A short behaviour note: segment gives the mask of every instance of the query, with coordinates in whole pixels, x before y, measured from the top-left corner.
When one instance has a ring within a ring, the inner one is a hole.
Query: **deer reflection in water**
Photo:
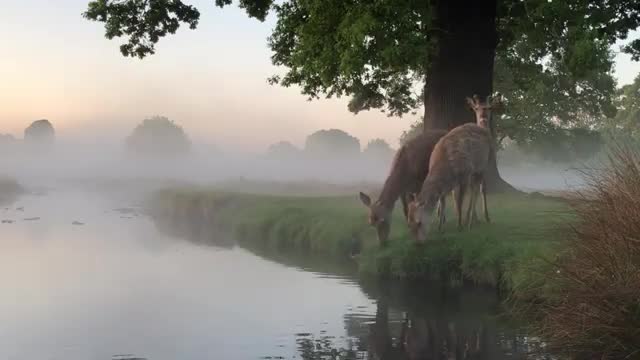
[[[499,300],[494,291],[488,289],[468,288],[454,289],[424,284],[396,284],[385,282],[362,285],[365,292],[377,298],[375,320],[366,327],[367,334],[351,334],[361,338],[367,355],[361,359],[376,360],[480,360],[525,359],[533,352],[539,350],[539,344],[526,336],[520,336],[513,329],[509,330],[498,322],[495,316],[499,305]],[[348,326],[349,330],[358,326]]]
[[[384,302],[379,302],[376,313],[375,323],[371,324],[367,341],[367,360],[486,360],[509,359],[526,359],[525,353],[518,349],[516,338],[512,338],[507,341],[499,336],[497,331],[483,321],[454,321],[441,318],[433,318],[407,313],[401,323],[400,330],[394,333],[390,322],[388,305]]]

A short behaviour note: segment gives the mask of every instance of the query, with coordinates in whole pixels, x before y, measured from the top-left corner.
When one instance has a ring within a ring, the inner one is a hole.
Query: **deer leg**
[[[406,193],[402,193],[400,197],[402,204],[403,212],[406,220],[408,220],[408,193],[404,192]]]
[[[457,194],[456,187],[455,187],[451,190],[450,194],[453,201],[454,212],[457,213],[457,207],[458,209],[457,202]]]
[[[488,212],[486,194],[486,182],[483,175],[483,177],[481,183],[481,189],[482,199],[483,209],[485,217],[485,219],[487,223],[491,223],[491,221]]]
[[[470,230],[472,226],[473,220],[472,216],[474,211],[478,194],[478,185],[476,181],[471,181],[470,184],[470,195],[469,204],[467,212],[467,225],[469,230]]]
[[[474,200],[472,212],[472,223],[477,223],[479,218],[477,214],[477,208],[478,198],[480,195],[481,188],[483,181],[483,177],[480,173],[480,175],[473,175],[472,178],[472,182],[474,185],[475,192],[474,195]]]
[[[455,208],[457,216],[458,222],[458,230],[462,230],[463,226],[463,206],[464,198],[467,188],[467,184],[463,182],[457,185],[454,189],[454,196]]]
[[[448,195],[444,195],[442,198],[442,211],[441,218],[442,224],[446,223],[446,196]]]
[[[475,188],[475,195],[472,212],[472,222],[477,224],[478,220],[477,207],[477,202],[480,190],[480,185],[481,177],[477,176],[478,175],[473,175],[471,178],[471,183],[474,184]]]
[[[472,210],[472,220],[474,223],[478,222],[477,207],[477,198],[476,201]],[[478,195],[475,196],[478,196],[479,194],[479,189],[478,191]]]
[[[442,231],[442,227],[445,221],[445,214],[444,214],[446,206],[446,195],[440,198],[438,206],[438,219],[439,217],[438,231]]]

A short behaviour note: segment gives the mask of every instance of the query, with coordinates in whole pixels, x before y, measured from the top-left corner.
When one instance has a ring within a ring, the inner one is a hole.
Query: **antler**
[[[471,97],[466,97],[466,101],[468,105],[471,109],[474,109],[478,107],[479,105],[479,98],[477,94],[475,94]]]

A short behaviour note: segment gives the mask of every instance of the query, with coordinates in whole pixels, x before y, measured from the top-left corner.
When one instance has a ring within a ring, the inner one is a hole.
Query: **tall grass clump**
[[[584,173],[587,186],[572,204],[578,219],[570,227],[567,251],[554,262],[553,276],[548,278],[554,295],[534,307],[536,318],[536,329],[553,350],[575,359],[640,359],[640,154],[638,146],[621,143],[610,147],[608,159],[599,170],[592,168]]]

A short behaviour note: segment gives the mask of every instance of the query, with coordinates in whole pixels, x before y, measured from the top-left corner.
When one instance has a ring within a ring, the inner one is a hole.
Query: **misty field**
[[[356,196],[318,197],[291,197],[228,193],[199,189],[176,188],[156,192],[150,203],[151,213],[161,223],[169,223],[173,229],[188,229],[189,236],[198,233],[199,241],[215,243],[224,234],[230,236],[242,246],[250,249],[275,251],[282,253],[299,253],[357,262],[360,273],[403,278],[445,278],[451,281],[467,280],[490,285],[511,287],[535,273],[529,269],[546,264],[543,259],[551,259],[564,244],[561,225],[572,216],[568,206],[563,200],[537,195],[522,194],[489,196],[489,203],[493,224],[479,223],[470,231],[458,231],[452,209],[448,208],[447,223],[442,233],[436,233],[427,244],[418,245],[409,237],[399,204],[395,210],[389,247],[379,248],[374,230],[366,222],[366,212]]]

